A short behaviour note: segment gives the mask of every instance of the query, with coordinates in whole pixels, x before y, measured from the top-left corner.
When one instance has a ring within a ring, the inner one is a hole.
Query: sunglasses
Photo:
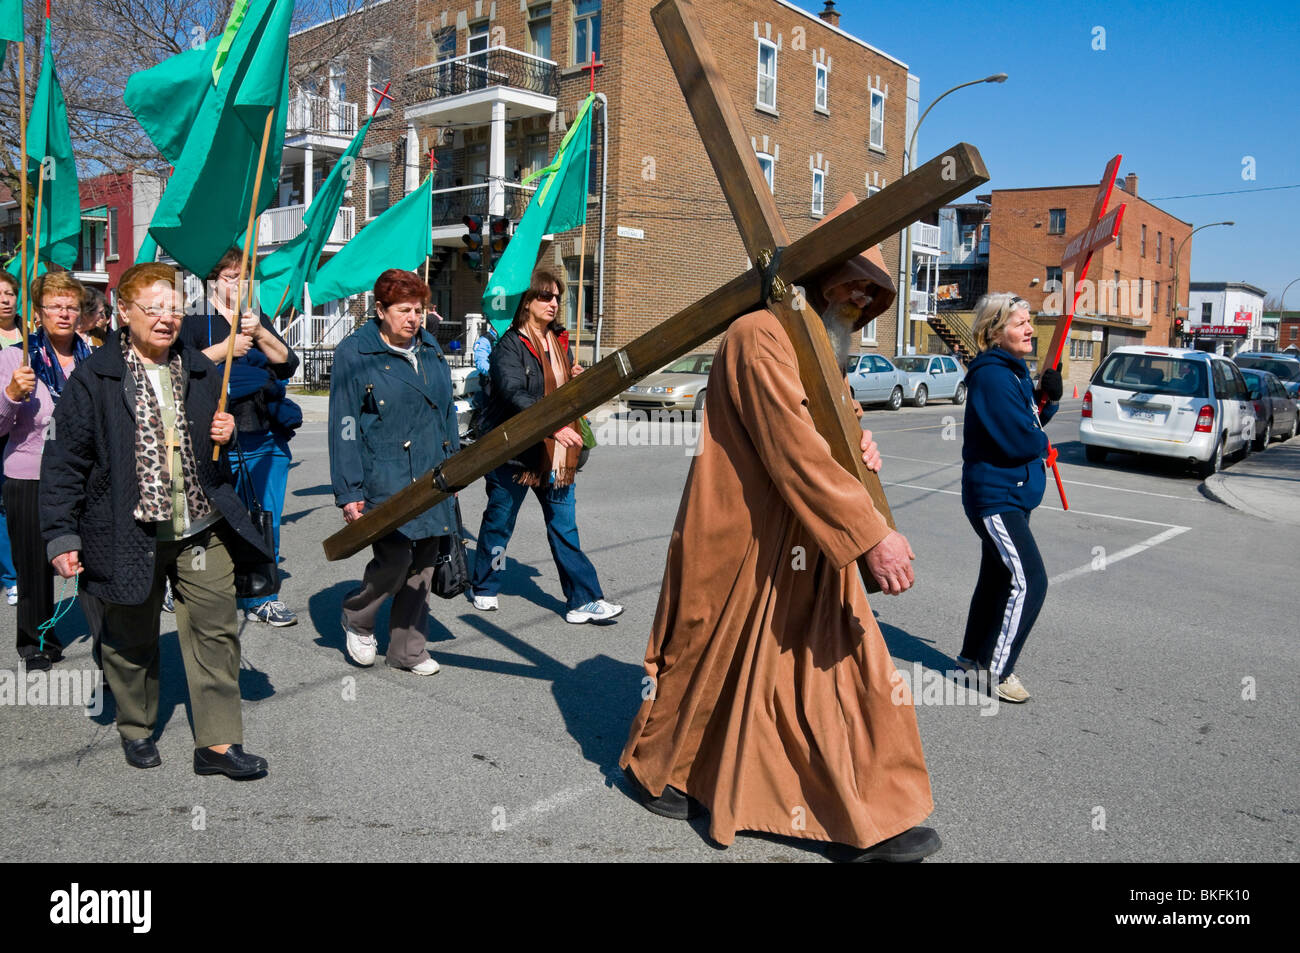
[[[547,290],[543,291],[534,292],[534,299],[547,303],[560,297],[559,293]]]

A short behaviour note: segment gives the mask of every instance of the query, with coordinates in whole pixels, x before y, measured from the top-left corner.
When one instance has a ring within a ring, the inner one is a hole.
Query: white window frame
[[[759,38],[758,47],[756,87],[756,107],[764,110],[777,111],[778,48],[774,42]],[[770,76],[763,71],[764,50],[770,50],[771,58],[771,71]],[[765,102],[763,98],[764,79],[770,79],[771,93],[771,102]]]
[[[866,197],[869,198],[881,191],[881,187],[876,186],[872,185],[866,185]]]
[[[597,62],[601,62],[599,48],[603,37],[597,34],[595,44],[592,43],[593,36],[592,21],[598,19],[603,20],[603,0],[594,12],[579,14],[576,1],[573,0],[572,7],[570,43],[572,65],[576,66],[589,65],[593,49],[595,50]],[[579,20],[587,20],[587,48],[579,58],[577,38],[577,27]],[[603,31],[603,21],[599,30]]]
[[[761,152],[756,153],[760,166],[764,170],[764,175],[769,185],[769,189],[774,193],[774,179],[775,159],[773,155]]]
[[[119,257],[118,226],[119,222],[119,210],[115,208],[108,208],[106,212],[107,256],[108,261],[117,261]]]
[[[554,7],[552,2],[539,2],[531,4],[528,8],[526,28],[527,34],[528,52],[549,60],[554,50]],[[549,35],[548,48],[543,54],[533,38],[533,27],[543,21],[546,22]]]
[[[824,215],[825,169],[812,169],[812,178],[811,214],[820,217]]]
[[[869,96],[869,144],[871,148],[882,152],[885,151],[884,142],[884,129],[885,97],[882,90],[871,88]],[[879,103],[879,108],[877,111],[877,103]],[[876,116],[878,110],[880,117]]]
[[[861,335],[860,340],[862,344],[873,345],[877,344],[877,318],[872,318],[861,330]]]
[[[376,59],[383,59],[388,65],[387,76],[382,79],[382,83],[392,82],[392,69],[391,60],[386,52],[376,52],[367,55],[367,106],[368,112],[374,112],[376,101],[379,95],[375,90],[377,86],[382,89],[381,81],[376,78],[374,66]],[[380,115],[392,109],[392,99],[385,99],[383,107],[379,111]]]
[[[389,202],[385,209],[380,211],[378,215],[392,206],[392,162],[388,159],[376,157],[365,160],[367,176],[365,204],[366,220],[370,221],[378,216],[371,207],[371,196],[374,186],[374,163],[381,162],[388,166],[388,178]]]
[[[825,63],[815,63],[814,106],[816,111],[829,114],[828,102],[829,98],[829,69]]]

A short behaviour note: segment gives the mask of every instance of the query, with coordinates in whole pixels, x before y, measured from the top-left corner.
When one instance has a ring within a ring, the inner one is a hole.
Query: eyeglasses
[[[547,290],[534,292],[534,299],[547,303],[560,297],[560,293]]]
[[[157,319],[166,316],[184,318],[184,312],[172,308],[144,307],[133,301],[128,302],[128,304],[135,307],[151,319]]]
[[[234,273],[223,272],[218,274],[218,280],[234,283],[240,279],[240,275],[238,272]]]
[[[43,313],[54,314],[80,314],[81,310],[80,306],[72,305],[51,305],[41,304],[40,309]]]

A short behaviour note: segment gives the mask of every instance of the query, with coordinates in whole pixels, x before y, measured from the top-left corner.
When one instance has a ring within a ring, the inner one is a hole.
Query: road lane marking
[[[552,812],[582,799],[590,797],[605,786],[601,784],[583,786],[560,791],[538,801],[518,814],[515,819],[502,823],[503,830],[516,828],[527,821]]]
[[[1159,534],[1114,554],[1107,554],[1104,558],[1104,564],[1108,568],[1115,563],[1143,552],[1172,539],[1190,530],[1188,526],[1172,526]],[[1050,578],[1049,585],[1053,585],[1094,572],[1103,571],[1095,569],[1093,561]]]
[[[1037,509],[1057,512],[1067,512],[1072,515],[1083,515],[1106,519],[1170,528],[1188,529],[1191,527],[1184,527],[1166,522],[1141,519],[1074,509],[1066,511],[1060,507],[1046,504],[1041,504]],[[936,488],[907,483],[882,481],[882,485],[915,489],[929,492],[960,496],[960,491]]]
[[[1066,485],[1081,486],[1134,494],[1144,495],[1196,503],[1207,503],[1210,501],[1198,496],[1186,496],[1133,489],[1074,480],[1062,479]],[[946,468],[960,468],[962,463],[948,463],[892,454],[881,454],[882,458],[912,462]]]

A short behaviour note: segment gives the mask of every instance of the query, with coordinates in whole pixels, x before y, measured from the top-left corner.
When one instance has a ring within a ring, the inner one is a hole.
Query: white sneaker
[[[341,624],[346,636],[346,649],[349,656],[358,664],[364,666],[370,666],[374,664],[377,650],[377,641],[373,635],[369,636],[360,633],[350,627],[344,614],[341,619]]]
[[[8,587],[7,588],[6,592],[8,605],[15,606],[18,601],[18,589],[16,585]]]
[[[621,614],[624,606],[610,603],[602,599],[569,611],[566,615],[566,622],[574,624],[609,620]]]
[[[440,667],[436,660],[429,658],[414,666],[410,667],[409,671],[418,675],[427,676],[435,674],[440,671]]]
[[[493,611],[499,608],[497,596],[483,596],[475,595],[473,598],[473,604],[475,608],[481,611]]]

